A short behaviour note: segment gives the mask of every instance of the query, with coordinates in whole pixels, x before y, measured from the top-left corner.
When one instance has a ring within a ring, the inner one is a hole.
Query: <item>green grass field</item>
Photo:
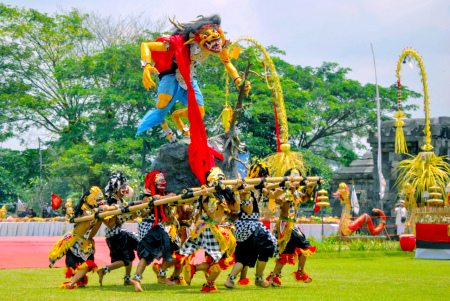
[[[144,274],[143,285],[145,292],[136,294],[131,287],[122,287],[123,270],[116,270],[106,276],[103,287],[99,287],[97,275],[89,274],[90,282],[86,288],[71,290],[58,289],[59,284],[63,282],[63,269],[32,269],[0,270],[0,300],[7,300],[148,300],[296,300],[449,300],[450,288],[450,261],[420,260],[414,259],[412,253],[360,252],[346,252],[344,258],[333,254],[317,254],[308,259],[306,270],[315,279],[309,284],[296,282],[291,274],[296,269],[292,266],[286,266],[283,272],[283,287],[263,289],[253,286],[240,286],[239,290],[229,290],[222,286],[229,272],[223,272],[217,282],[220,292],[207,294],[198,292],[205,281],[202,273],[196,274],[192,286],[183,286],[169,287],[156,284],[156,277],[149,267]],[[273,260],[267,266],[267,274],[273,266]],[[253,281],[254,270],[250,269],[249,275]]]

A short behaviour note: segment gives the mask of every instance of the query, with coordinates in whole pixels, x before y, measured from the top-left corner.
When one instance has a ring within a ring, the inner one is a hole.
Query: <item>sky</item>
[[[352,69],[348,77],[359,81],[363,84],[375,82],[374,67],[370,43],[373,44],[377,65],[378,85],[388,86],[396,82],[395,72],[397,60],[405,47],[413,47],[422,56],[428,77],[431,117],[450,116],[450,50],[450,1],[440,0],[345,0],[299,0],[279,1],[253,0],[200,0],[196,1],[152,0],[88,0],[67,1],[63,0],[7,0],[2,2],[14,6],[37,9],[42,12],[53,13],[58,11],[58,7],[69,9],[73,7],[106,15],[137,15],[142,13],[155,19],[176,15],[176,19],[183,23],[192,20],[199,15],[221,14],[222,27],[227,34],[227,39],[233,40],[243,35],[252,37],[259,41],[263,46],[274,45],[286,52],[285,60],[292,64],[306,66],[318,67],[324,62],[337,62],[340,66]],[[402,67],[402,84],[423,94],[418,68]],[[28,134],[27,145],[21,145],[14,139],[7,141],[0,146],[16,149],[32,148],[37,146],[36,132]],[[412,117],[423,118],[423,99],[415,99],[412,103],[419,105],[420,109],[412,113]]]

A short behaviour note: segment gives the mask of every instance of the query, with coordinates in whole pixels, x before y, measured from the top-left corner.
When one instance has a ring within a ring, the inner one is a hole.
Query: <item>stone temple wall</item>
[[[397,201],[397,195],[399,190],[395,185],[398,176],[396,163],[408,158],[408,154],[395,154],[395,136],[396,128],[394,125],[394,120],[390,120],[382,122],[381,131],[382,169],[383,175],[386,181],[386,186],[385,195],[383,199],[383,210],[386,215],[392,215],[392,211]],[[435,148],[432,150],[438,156],[450,156],[450,117],[435,117],[430,119],[430,125],[432,136],[431,145]],[[425,126],[425,119],[404,119],[405,123],[403,127],[409,154],[415,156],[422,151],[421,147],[425,145],[424,139],[425,135],[423,131]],[[378,154],[378,140],[375,131],[369,134],[368,142],[372,149],[373,157],[377,158]],[[377,171],[378,164],[376,159],[374,161],[373,183],[375,195],[379,196],[379,179]],[[371,201],[374,207],[379,207],[379,197]],[[393,219],[387,221],[391,224],[394,223]]]
[[[355,188],[359,202],[360,208],[360,214],[365,213],[370,213],[372,209],[372,205],[371,200],[374,199],[373,180],[373,171],[374,167],[373,156],[371,152],[367,152],[363,157],[352,162],[349,167],[342,168],[338,174],[332,175],[331,192],[332,193],[338,189],[339,183],[344,182],[348,185],[351,191],[353,184]],[[332,212],[333,216],[340,216],[342,211],[342,206],[339,200],[333,198],[331,194],[330,199],[330,205],[334,208]]]
[[[351,187],[352,178],[355,183],[355,188],[361,196],[360,204],[361,208],[360,213],[366,213],[371,214],[372,208],[380,208],[378,166],[377,158],[378,154],[378,143],[377,132],[369,132],[368,142],[371,148],[371,152],[365,154],[362,158],[352,162],[350,166],[342,169],[339,173],[333,176],[331,186],[332,192],[336,191],[339,182],[344,181]],[[393,120],[381,122],[381,131],[382,172],[386,182],[386,186],[385,195],[383,199],[383,211],[388,216],[392,215],[392,211],[397,201],[398,188],[394,186],[398,175],[395,164],[407,158],[407,154],[395,154],[395,136],[396,128]],[[432,135],[431,145],[435,148],[433,150],[437,156],[445,156],[450,157],[450,117],[436,117],[430,119],[430,124]],[[423,130],[425,126],[425,119],[404,119],[405,125],[403,128],[408,148],[408,153],[415,156],[421,151],[421,147],[425,144],[423,140],[424,136]],[[333,215],[340,215],[342,208],[337,200],[332,200],[331,204],[333,207]],[[389,218],[387,222],[390,225],[394,224],[394,218]],[[367,199],[363,199],[363,195],[367,195]],[[389,228],[390,232],[394,229]]]

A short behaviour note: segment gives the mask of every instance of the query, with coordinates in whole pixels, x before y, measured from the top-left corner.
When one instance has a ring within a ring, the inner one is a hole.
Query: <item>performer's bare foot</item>
[[[233,282],[234,281],[231,281],[229,277],[228,277],[224,284],[225,287],[232,289],[237,289],[237,288]]]
[[[271,284],[270,282],[265,280],[260,280],[262,281],[255,281],[255,285],[258,286],[265,288],[269,287]]]
[[[158,283],[163,284],[167,284],[165,285],[172,286],[177,284],[173,282],[168,279],[164,276],[162,277],[158,276],[157,279],[158,279]]]
[[[312,282],[313,279],[310,277],[309,276],[307,280],[304,280],[304,283],[308,283]]]
[[[103,268],[102,268],[98,270],[97,273],[99,277],[99,281],[101,287],[102,285],[102,281],[105,274],[105,272]]]
[[[133,286],[136,292],[142,292],[143,290],[141,286],[141,285],[140,281],[134,280],[134,279],[130,281],[132,286]]]

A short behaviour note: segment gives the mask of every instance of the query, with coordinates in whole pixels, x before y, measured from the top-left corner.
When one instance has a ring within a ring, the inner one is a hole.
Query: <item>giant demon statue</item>
[[[177,101],[188,106],[189,93],[194,95],[202,119],[205,113],[203,97],[196,79],[196,65],[202,62],[210,56],[215,55],[221,60],[236,86],[240,88],[242,79],[234,66],[230,61],[226,47],[228,43],[220,26],[221,20],[217,14],[210,17],[199,16],[197,20],[184,24],[175,21],[175,17],[169,20],[176,28],[171,36],[164,36],[152,42],[143,43],[141,47],[141,63],[144,70],[143,77],[144,86],[147,90],[155,85],[150,74],[158,74],[160,80],[157,95],[156,109],[150,110],[144,117],[139,126],[137,135],[158,124],[162,125],[166,138],[171,142],[177,141],[164,118]],[[180,118],[188,118],[188,107],[173,112],[172,117],[177,127],[185,137],[190,135],[189,128],[184,125]],[[246,83],[245,87],[247,94],[250,89],[250,84]],[[191,124],[191,131],[194,122],[189,114],[189,120]],[[189,111],[193,109],[189,104]],[[152,59],[155,64],[151,64]],[[189,80],[188,84],[185,79]]]

